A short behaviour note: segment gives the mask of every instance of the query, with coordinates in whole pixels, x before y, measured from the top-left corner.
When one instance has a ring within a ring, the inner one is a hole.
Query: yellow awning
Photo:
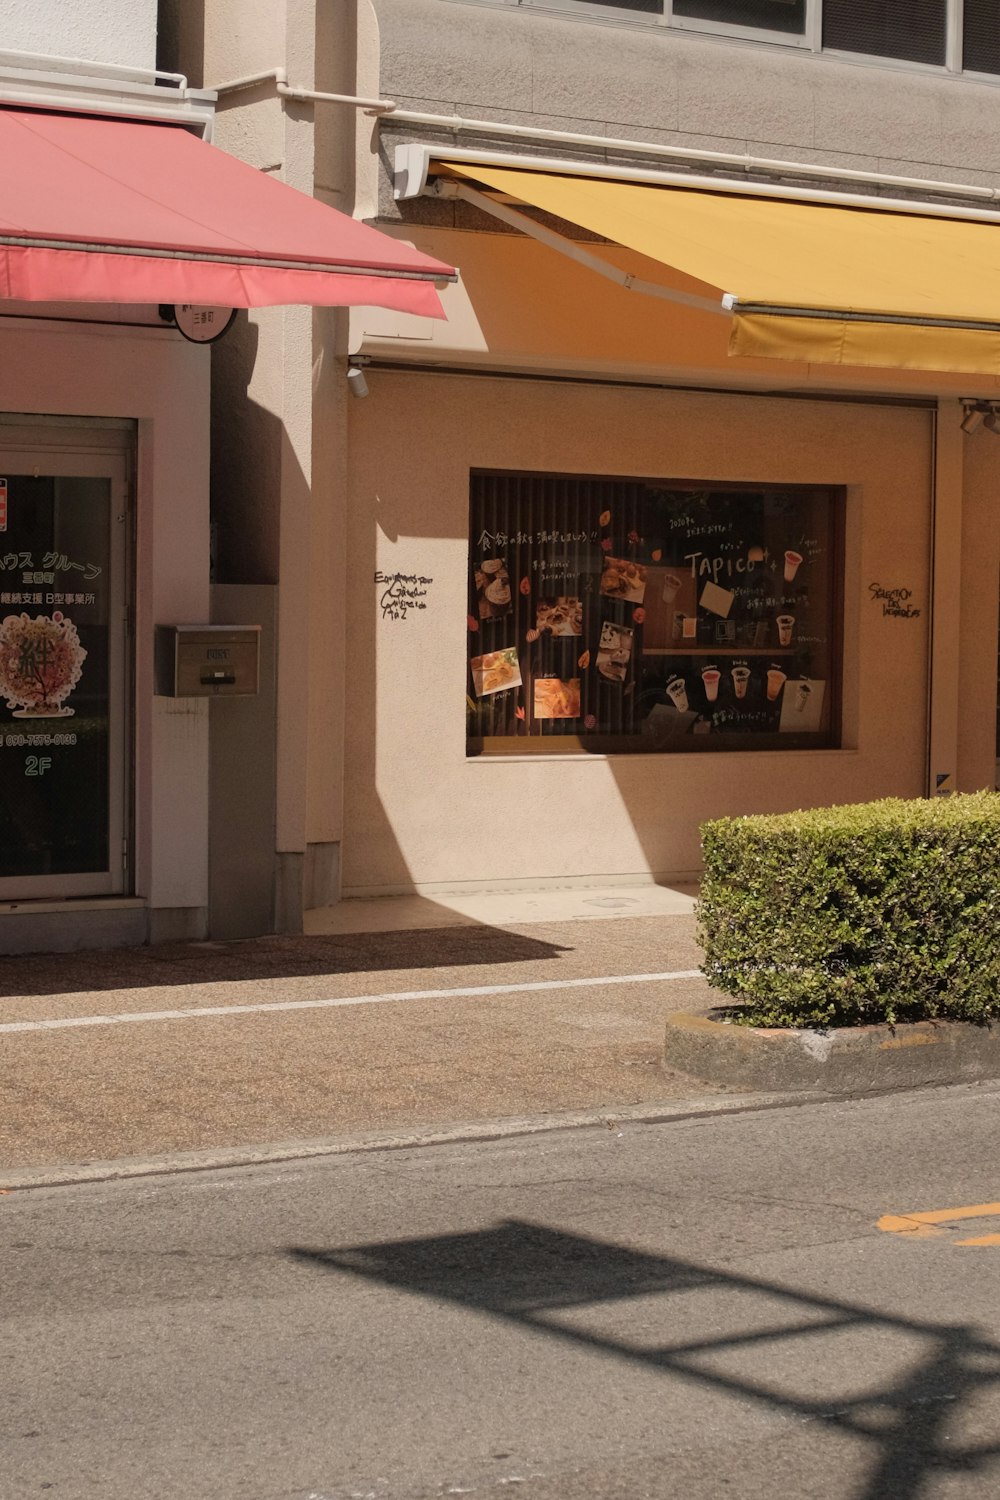
[[[690,293],[693,283],[732,312],[730,354],[822,363],[1000,374],[1000,223],[879,209],[877,205],[852,207],[748,195],[732,189],[716,191],[559,174],[481,164],[441,162],[445,170],[638,252],[662,267],[665,287],[673,277]]]

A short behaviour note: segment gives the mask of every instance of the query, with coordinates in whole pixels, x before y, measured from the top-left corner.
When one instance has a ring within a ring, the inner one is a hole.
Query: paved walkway
[[[614,886],[600,889],[350,902],[309,916],[307,935],[40,957],[0,957],[0,1171],[90,1162],[581,1110],[649,1105],[706,1089],[662,1067],[663,1022],[666,1011],[709,1002],[694,935],[692,892]]]

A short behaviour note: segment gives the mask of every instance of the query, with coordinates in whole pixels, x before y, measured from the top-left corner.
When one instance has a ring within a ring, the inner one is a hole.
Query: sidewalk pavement
[[[309,915],[306,935],[35,957],[0,957],[0,1188],[34,1170],[197,1152],[225,1153],[278,1143],[462,1127],[577,1111],[642,1111],[713,1091],[662,1066],[665,1016],[670,1011],[708,1005],[711,993],[698,975],[692,889],[612,886],[577,890],[353,901]]]

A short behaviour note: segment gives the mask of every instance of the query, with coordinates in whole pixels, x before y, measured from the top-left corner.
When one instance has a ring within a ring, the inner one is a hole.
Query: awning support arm
[[[712,299],[670,288],[638,278],[590,253],[576,242],[556,232],[463,182],[439,177],[425,189],[427,195],[467,202],[493,217],[509,225],[625,289],[660,298],[700,310],[730,316],[723,299]]]

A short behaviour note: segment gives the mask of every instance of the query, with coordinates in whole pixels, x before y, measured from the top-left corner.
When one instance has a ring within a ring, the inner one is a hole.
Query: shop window
[[[568,752],[630,753],[819,748],[837,744],[842,491],[816,487],[778,487],[496,472],[472,473],[468,621],[467,729],[469,754]]]

